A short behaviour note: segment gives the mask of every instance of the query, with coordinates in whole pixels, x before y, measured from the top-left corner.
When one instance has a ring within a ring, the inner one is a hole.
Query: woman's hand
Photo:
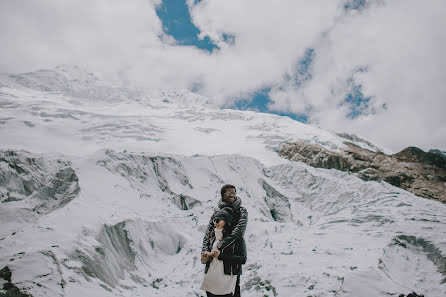
[[[206,263],[210,258],[211,257],[211,253],[206,251],[204,252],[202,252],[201,255],[201,261],[202,263]]]
[[[213,251],[212,249],[211,256],[214,257],[218,257],[220,255],[220,251],[218,249],[214,249]]]

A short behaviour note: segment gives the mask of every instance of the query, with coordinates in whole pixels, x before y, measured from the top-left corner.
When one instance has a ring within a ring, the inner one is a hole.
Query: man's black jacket
[[[224,274],[229,275],[242,275],[242,265],[246,263],[247,259],[247,254],[245,241],[243,237],[237,239],[230,245],[223,250],[222,251],[219,256],[218,259],[223,261],[224,270]],[[215,240],[216,239],[212,230],[209,243],[211,248]],[[213,258],[206,262],[205,273],[207,273],[211,262]]]
[[[229,246],[233,243],[238,239],[243,237],[245,233],[248,219],[248,213],[246,209],[241,206],[241,201],[238,196],[236,200],[232,203],[228,203],[221,200],[219,201],[218,206],[220,209],[224,207],[231,207],[234,212],[234,216],[233,221],[229,229],[228,227],[229,232],[217,246],[218,249],[222,252]],[[211,233],[215,227],[213,222],[215,217],[216,212],[214,212],[210,219],[205,235],[203,240],[202,251],[209,251],[213,247],[210,244],[210,237]]]

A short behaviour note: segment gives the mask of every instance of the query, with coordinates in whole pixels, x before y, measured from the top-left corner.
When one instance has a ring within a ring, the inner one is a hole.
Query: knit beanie
[[[233,219],[233,210],[229,207],[225,207],[221,209],[216,213],[215,218],[218,218],[225,221],[227,223],[231,223]]]

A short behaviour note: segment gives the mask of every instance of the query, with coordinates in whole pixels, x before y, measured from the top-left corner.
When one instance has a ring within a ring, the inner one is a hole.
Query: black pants
[[[233,297],[233,296],[232,294],[220,295],[215,295],[207,291],[206,290],[207,297]]]
[[[222,295],[215,295],[211,293],[206,291],[207,297],[240,297],[240,277],[238,274],[237,278],[237,282],[236,283],[234,295],[230,294]]]
[[[235,290],[233,297],[238,297],[242,296],[240,294],[240,274],[239,276],[238,274],[237,279]]]

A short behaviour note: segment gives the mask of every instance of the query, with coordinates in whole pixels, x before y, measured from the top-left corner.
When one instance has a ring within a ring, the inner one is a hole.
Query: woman
[[[237,277],[242,274],[242,264],[245,264],[247,256],[245,242],[243,238],[236,240],[224,250],[220,251],[216,248],[218,243],[230,232],[229,228],[233,218],[233,210],[229,207],[224,207],[215,214],[214,224],[215,228],[211,234],[207,252],[202,253],[202,263],[206,263],[205,273],[201,288],[206,291],[208,297],[220,296],[223,297],[233,297],[236,291]]]

